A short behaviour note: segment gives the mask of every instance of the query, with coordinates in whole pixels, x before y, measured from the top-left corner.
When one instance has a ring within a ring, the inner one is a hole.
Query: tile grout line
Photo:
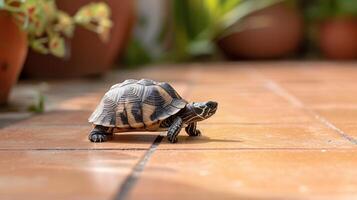
[[[0,152],[3,151],[3,152],[10,151],[119,151],[117,150],[124,151],[146,151],[149,149],[147,148],[11,148],[0,148]]]
[[[342,130],[337,127],[330,122],[326,119],[312,110],[307,108],[298,98],[288,92],[282,87],[274,81],[265,77],[265,76],[260,73],[257,72],[257,71],[253,71],[257,74],[255,75],[262,77],[265,82],[266,82],[265,86],[270,90],[275,93],[275,94],[284,98],[294,106],[296,107],[304,110],[311,115],[321,123],[327,127],[335,132],[336,132],[343,138],[354,144],[357,144],[357,140],[350,136]]]
[[[143,171],[147,163],[151,157],[157,149],[162,140],[163,140],[164,136],[160,135],[158,135],[153,143],[150,148],[139,161],[135,166],[129,176],[127,176],[123,183],[120,187],[118,192],[115,197],[115,200],[122,200],[126,199],[129,193],[135,184],[137,182],[140,175]]]
[[[157,151],[280,151],[284,150],[305,151],[319,151],[338,150],[357,150],[354,148],[333,148],[329,147],[325,148],[303,148],[295,147],[297,148],[291,147],[284,147],[278,148],[280,147],[273,148],[275,147],[269,148],[270,147],[264,148],[252,148],[248,147],[238,148],[217,148],[214,147],[210,148],[165,148],[157,149]]]
[[[335,132],[336,132],[341,136],[350,142],[354,144],[357,144],[357,140],[350,136],[342,130],[337,127],[330,122],[325,118],[318,114],[312,110],[309,109],[300,101],[294,96],[289,93],[272,80],[268,80],[268,82],[267,87],[272,90],[276,94],[285,98],[295,106],[304,110],[314,117],[316,119],[327,127]]]
[[[146,165],[154,153],[157,149],[164,137],[161,133],[160,135],[158,135],[153,143],[148,150],[135,166],[132,171],[126,178],[121,185],[120,184],[119,190],[115,196],[114,200],[126,200],[131,190],[135,185],[135,184],[138,180],[140,175],[144,170]],[[191,75],[187,85],[192,88],[192,86],[196,84],[195,77],[195,75],[200,74],[197,69],[194,69]],[[190,89],[189,87],[185,92],[184,96],[188,96]]]
[[[252,151],[257,151],[266,150],[270,151],[281,150],[350,150],[354,150],[354,148],[347,148],[319,147],[313,148],[315,147],[264,147],[260,148],[248,147],[243,147],[237,148],[231,147],[223,148],[209,147],[187,148],[162,148],[158,149],[157,146],[152,146],[148,149],[149,148],[101,148],[97,149],[85,148],[24,148],[4,149],[0,149],[0,152],[19,151],[39,151],[37,152],[46,151],[55,151],[59,152],[74,151],[103,151],[101,152],[110,151],[150,151],[152,147],[153,148],[158,151],[197,151],[206,150],[211,151],[220,150],[243,151],[247,150]],[[162,137],[160,143],[157,144],[160,144],[164,137],[163,135],[159,135],[155,140],[158,140],[158,137]]]
[[[60,126],[64,128],[87,128],[90,126],[86,125],[60,125],[62,124],[56,125],[47,125],[49,124],[41,125],[16,125],[15,123],[16,127],[12,127],[12,125],[4,126],[5,127],[0,127],[0,131],[2,129],[9,129],[30,128],[35,128],[33,129],[40,128],[49,128],[56,127]],[[206,126],[225,125],[229,125],[246,126],[265,125],[281,125],[281,123],[275,122],[258,122],[254,123],[242,122],[213,122],[209,123],[200,123],[200,126]],[[302,125],[301,123],[295,122],[287,122],[282,125]],[[307,123],[309,122],[305,122],[305,124]],[[355,123],[350,123],[353,124]]]

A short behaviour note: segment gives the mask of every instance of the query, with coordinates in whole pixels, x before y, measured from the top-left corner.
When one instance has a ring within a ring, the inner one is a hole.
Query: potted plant
[[[280,58],[294,53],[298,48],[302,39],[303,33],[303,19],[295,1],[271,1],[249,0],[246,2],[247,6],[242,6],[242,10],[257,7],[262,9],[253,10],[226,29],[222,35],[218,38],[218,45],[228,57],[235,58],[261,59],[274,58]]]
[[[0,104],[6,103],[11,88],[16,82],[27,53],[27,44],[36,51],[45,54],[53,55],[59,57],[64,57],[66,54],[65,38],[69,38],[72,36],[76,26],[80,26],[99,34],[100,38],[104,40],[108,38],[111,25],[109,8],[104,2],[92,3],[82,7],[73,17],[62,11],[57,8],[55,0],[0,0],[0,79]]]
[[[31,50],[25,64],[24,73],[26,76],[34,78],[68,78],[79,77],[89,75],[95,75],[102,74],[110,69],[115,63],[118,57],[122,52],[131,34],[131,29],[135,19],[135,1],[131,0],[106,0],[106,2],[112,11],[111,19],[113,23],[108,40],[105,44],[94,34],[85,30],[81,27],[75,30],[73,38],[67,43],[71,50],[68,55],[63,59],[53,56],[45,56],[32,51]],[[77,9],[93,0],[61,0],[57,3],[59,8],[71,14],[75,14]]]
[[[164,39],[165,46],[168,58],[181,61],[197,58],[216,58],[220,50],[227,55],[234,58],[240,57],[251,58],[268,58],[285,56],[296,50],[300,43],[302,36],[302,19],[296,5],[296,1],[292,0],[228,0],[214,1],[198,0],[194,1],[186,0],[171,0],[171,5],[173,14],[168,18],[164,33],[166,33]]]
[[[310,37],[313,41],[315,40],[321,52],[326,58],[335,59],[353,59],[357,58],[357,2],[349,0],[316,0],[308,3],[308,8],[306,13],[307,19],[310,23]]]
[[[4,12],[4,5],[0,13],[0,105],[6,103],[6,101],[10,92],[12,85],[16,83],[18,76],[20,72],[27,53],[27,40],[26,33],[21,30],[17,25],[15,21],[9,12]]]

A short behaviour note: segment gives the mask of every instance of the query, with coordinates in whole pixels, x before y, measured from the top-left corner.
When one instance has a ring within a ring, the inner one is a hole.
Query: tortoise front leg
[[[88,139],[92,142],[98,143],[99,142],[104,142],[108,140],[108,136],[111,135],[112,135],[112,133],[108,133],[108,127],[101,126],[96,124],[90,133],[88,137]]]
[[[197,129],[197,122],[193,122],[189,124],[185,129],[185,130],[189,136],[200,136],[201,134],[200,130]]]
[[[171,143],[176,143],[178,141],[177,136],[181,130],[183,124],[183,120],[179,117],[177,117],[169,128],[167,133],[168,139]]]

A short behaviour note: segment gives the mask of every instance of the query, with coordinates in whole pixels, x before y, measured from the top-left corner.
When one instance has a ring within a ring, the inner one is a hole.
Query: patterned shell
[[[96,125],[100,125],[108,127],[129,128],[142,128],[149,127],[156,124],[160,121],[165,119],[175,114],[186,106],[187,102],[181,98],[179,94],[167,83],[163,83],[145,79],[139,80],[130,79],[125,81],[122,83],[114,85],[104,96],[100,103],[89,119],[90,122]]]

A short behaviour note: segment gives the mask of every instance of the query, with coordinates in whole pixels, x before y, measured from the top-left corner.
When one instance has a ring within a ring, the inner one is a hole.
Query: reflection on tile
[[[333,130],[323,125],[317,123],[297,124],[284,125],[272,124],[263,125],[245,125],[223,124],[219,125],[211,124],[198,125],[198,127],[202,132],[202,136],[198,137],[189,137],[183,129],[181,132],[179,138],[179,142],[176,144],[171,144],[165,139],[162,144],[160,144],[159,149],[239,149],[250,148],[254,149],[279,148],[329,148],[354,148],[356,146],[341,136]]]
[[[13,126],[15,127],[8,127],[0,130],[0,135],[2,136],[2,140],[0,140],[0,149],[114,149],[148,149],[155,139],[158,133],[138,133],[134,132],[117,134],[107,142],[103,143],[93,143],[88,140],[88,135],[91,129],[91,126],[43,126],[19,127]]]
[[[332,109],[316,109],[316,112],[320,115],[328,120],[333,123],[356,123],[357,121],[357,109],[341,109],[336,108]]]
[[[145,197],[155,197],[155,199],[197,199],[299,199],[355,199],[357,195],[357,173],[356,169],[357,163],[357,152],[340,150],[334,151],[319,150],[309,151],[203,151],[162,151],[155,153],[138,183],[130,195],[131,199],[145,199]]]
[[[104,199],[102,200],[112,199],[117,191],[119,183],[121,184],[143,153],[139,151],[135,152],[101,151],[0,151],[0,199],[26,199],[30,200],[49,199],[56,199],[60,200],[67,199],[78,199],[95,200]]]
[[[44,125],[42,126],[51,125],[89,125],[88,120],[89,117],[93,111],[81,111],[59,110],[52,110],[54,111],[47,112],[43,114],[39,114],[34,116],[29,119],[22,121],[19,125],[19,123],[15,124],[19,126],[30,125],[28,126],[35,125]]]
[[[305,123],[316,122],[316,119],[312,115],[308,113],[304,110],[295,108],[282,108],[278,109],[273,107],[274,108],[266,108],[238,107],[234,107],[223,104],[219,106],[219,107],[215,115],[211,118],[202,122],[203,123],[243,123],[256,124],[263,123],[261,124],[272,123],[278,123],[282,124],[289,123]]]

